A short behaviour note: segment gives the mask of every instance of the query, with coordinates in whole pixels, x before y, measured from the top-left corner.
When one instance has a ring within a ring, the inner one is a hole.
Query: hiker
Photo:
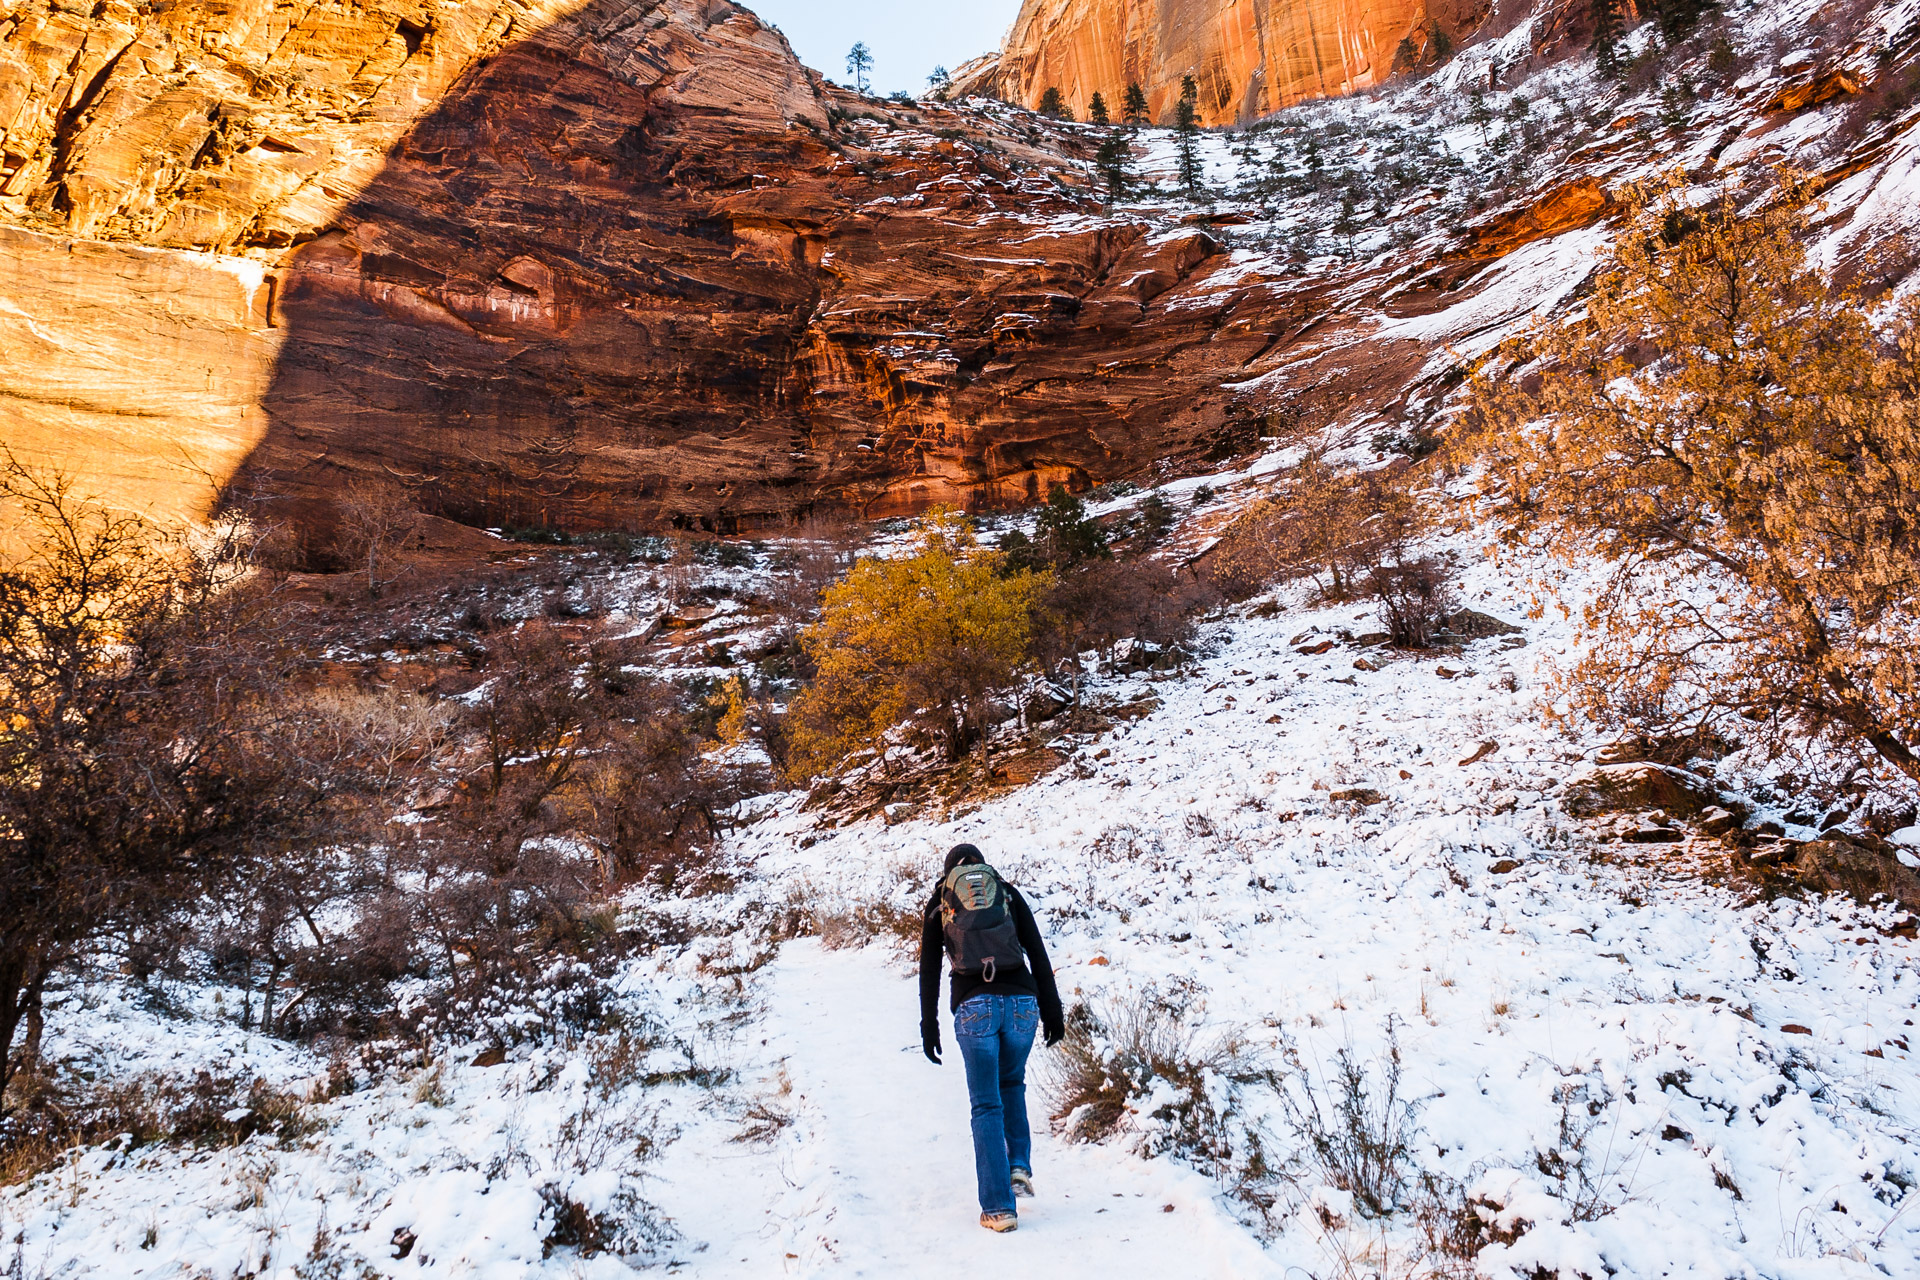
[[[1015,1195],[1034,1195],[1030,1137],[1025,1098],[1025,1067],[1037,1026],[1045,1026],[1045,1044],[1056,1045],[1064,1034],[1064,1019],[1052,969],[1032,912],[1016,888],[999,877],[972,844],[959,844],[948,854],[942,876],[924,913],[920,972],[921,1030],[924,1053],[935,1065],[941,1064],[941,1035],[936,1009],[942,949],[951,958],[951,1008],[971,1101],[971,1121],[982,1226],[1000,1233],[1017,1229]]]

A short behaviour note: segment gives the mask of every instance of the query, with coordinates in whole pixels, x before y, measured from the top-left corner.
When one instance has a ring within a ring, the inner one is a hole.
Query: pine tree
[[[1104,139],[1096,155],[1095,165],[1107,187],[1109,202],[1125,198],[1136,180],[1132,147],[1124,132],[1114,131]]]
[[[1353,195],[1349,193],[1343,197],[1339,215],[1333,226],[1335,233],[1344,239],[1348,258],[1354,257],[1354,239],[1359,229],[1356,217],[1356,204]]]
[[[1193,100],[1183,96],[1176,105],[1175,126],[1177,137],[1177,156],[1180,184],[1190,198],[1199,198],[1203,191],[1204,171],[1198,148],[1199,132],[1197,110]]]
[[[1236,174],[1242,198],[1253,199],[1262,199],[1269,193],[1265,174],[1261,164],[1256,138],[1250,131],[1239,135],[1234,144],[1233,149],[1237,162]]]
[[[1718,0],[1655,0],[1653,7],[1654,15],[1665,41],[1671,45],[1690,35],[1704,17],[1719,7]]]
[[[1087,514],[1083,501],[1066,490],[1064,486],[1056,484],[1052,487],[1047,504],[1036,518],[1034,545],[1043,563],[1056,569],[1065,569],[1090,559],[1105,558],[1111,555],[1105,530]]]
[[[1591,47],[1595,54],[1596,68],[1601,76],[1608,79],[1617,79],[1623,71],[1619,47],[1624,31],[1624,22],[1620,0],[1590,0],[1594,29]]]
[[[869,87],[869,75],[873,62],[871,52],[864,42],[857,42],[848,53],[846,62],[849,74],[854,78],[855,88],[864,95]]]
[[[1469,104],[1468,119],[1478,129],[1484,142],[1488,137],[1489,127],[1495,117],[1487,103],[1484,91],[1477,87],[1469,92]]]
[[[1072,120],[1071,113],[1060,90],[1054,86],[1048,86],[1042,94],[1038,108],[1039,113],[1054,119]]]
[[[1123,107],[1123,121],[1130,126],[1146,125],[1149,121],[1149,103],[1139,84],[1130,81],[1125,92]]]
[[[1139,535],[1142,542],[1149,546],[1156,545],[1164,539],[1174,522],[1174,513],[1159,492],[1149,492],[1140,504],[1140,524]]]
[[[1087,118],[1090,123],[1099,126],[1106,126],[1111,123],[1109,110],[1101,92],[1096,90],[1089,101]]]

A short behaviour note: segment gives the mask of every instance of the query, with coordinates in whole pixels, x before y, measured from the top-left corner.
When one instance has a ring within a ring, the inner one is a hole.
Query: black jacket
[[[1054,974],[1033,914],[1017,888],[1005,881],[1016,933],[1031,966],[1013,972],[1001,971],[990,984],[977,975],[952,974],[950,1009],[957,1010],[964,1001],[977,994],[1030,994],[1037,998],[1047,1041],[1057,1040],[1064,1029],[1064,1017]],[[945,957],[944,934],[940,912],[940,890],[937,885],[924,912],[920,964],[920,997],[923,1040],[936,1049],[940,1042],[937,1008],[939,980]]]

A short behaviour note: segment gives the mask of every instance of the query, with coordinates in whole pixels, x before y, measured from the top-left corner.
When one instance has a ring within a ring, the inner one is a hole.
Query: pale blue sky
[[[851,84],[845,65],[846,54],[856,41],[865,41],[874,57],[870,88],[883,95],[901,89],[917,94],[925,90],[927,76],[937,64],[952,68],[974,56],[996,49],[1019,10],[1019,0],[736,0],[782,30],[803,62],[838,82]]]

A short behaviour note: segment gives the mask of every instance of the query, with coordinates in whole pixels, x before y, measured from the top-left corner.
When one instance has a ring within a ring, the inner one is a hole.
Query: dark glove
[[[941,1039],[937,1022],[922,1025],[921,1034],[924,1055],[935,1065],[941,1065]]]
[[[1043,1028],[1043,1042],[1046,1047],[1056,1046],[1064,1037],[1064,1027],[1061,1023],[1048,1021]]]

